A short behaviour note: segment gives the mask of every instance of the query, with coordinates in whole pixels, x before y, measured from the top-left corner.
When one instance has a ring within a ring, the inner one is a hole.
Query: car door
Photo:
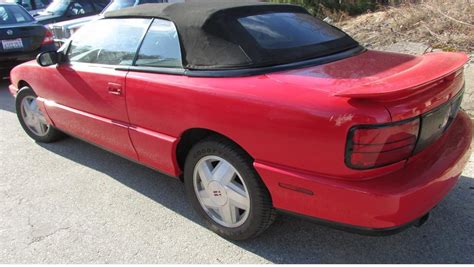
[[[126,66],[131,64],[136,53],[139,43],[149,24],[149,19],[103,19],[91,23],[81,28],[73,38],[67,50],[68,63],[58,65],[54,70],[54,74],[48,76],[53,78],[49,81],[54,90],[49,90],[45,98],[55,101],[46,108],[49,114],[58,128],[130,158],[138,159],[129,138],[128,129],[129,122],[125,99],[125,77],[128,72],[115,70],[116,66]]]
[[[144,39],[134,64],[130,69],[126,79],[127,93],[127,108],[129,112],[131,126],[130,135],[141,162],[172,175],[177,175],[174,165],[174,144],[177,139],[171,135],[174,130],[173,125],[178,125],[181,118],[174,116],[181,107],[180,103],[178,85],[188,78],[184,76],[175,74],[183,73],[181,52],[178,34],[174,24],[168,20],[155,19],[149,29]]]

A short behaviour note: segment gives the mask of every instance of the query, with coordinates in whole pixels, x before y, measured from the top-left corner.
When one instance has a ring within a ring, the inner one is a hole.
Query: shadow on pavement
[[[236,245],[275,263],[470,263],[474,262],[474,245],[472,237],[474,233],[474,213],[472,207],[474,196],[474,179],[470,177],[462,177],[453,192],[432,212],[430,220],[420,228],[411,228],[397,235],[385,237],[367,237],[338,231],[296,218],[282,215],[264,234],[257,239],[245,242],[232,242]],[[198,224],[202,225],[199,217],[187,203],[182,184],[176,179],[163,175],[76,139],[69,138],[55,144],[39,144],[44,148],[78,163],[106,174],[125,185],[148,197]]]
[[[0,78],[0,110],[3,110],[15,113],[15,103],[14,99],[10,94],[9,90],[8,89],[9,81],[7,80],[1,80]]]

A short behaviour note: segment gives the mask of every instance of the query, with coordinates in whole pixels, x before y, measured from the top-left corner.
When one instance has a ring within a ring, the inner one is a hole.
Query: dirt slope
[[[348,33],[366,47],[372,49],[413,54],[417,55],[437,50],[452,51],[462,51],[471,54],[471,62],[465,66],[466,90],[463,107],[474,119],[474,17],[474,0],[455,0],[451,1],[437,0],[425,0],[420,3],[389,8],[382,11],[365,14],[354,18],[334,23]]]

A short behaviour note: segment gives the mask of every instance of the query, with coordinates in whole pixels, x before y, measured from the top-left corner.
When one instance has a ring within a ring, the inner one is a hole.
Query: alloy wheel
[[[250,198],[248,190],[244,180],[234,166],[222,158],[217,156],[206,156],[199,160],[194,169],[193,178],[194,189],[198,200],[204,210],[209,217],[217,223],[225,227],[234,228],[241,226],[247,220],[250,210]]]
[[[36,97],[32,96],[25,96],[21,102],[21,116],[25,124],[29,130],[33,133],[38,136],[43,137],[47,135],[50,127],[46,119],[40,109],[37,102]]]

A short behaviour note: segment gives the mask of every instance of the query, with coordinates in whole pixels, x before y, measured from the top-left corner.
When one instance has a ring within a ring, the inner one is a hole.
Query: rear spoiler
[[[419,56],[419,62],[413,66],[403,71],[388,77],[337,92],[334,96],[363,99],[396,99],[422,92],[429,85],[443,79],[453,79],[458,75],[462,73],[462,69],[469,59],[468,55],[464,53],[440,52],[435,52]]]

